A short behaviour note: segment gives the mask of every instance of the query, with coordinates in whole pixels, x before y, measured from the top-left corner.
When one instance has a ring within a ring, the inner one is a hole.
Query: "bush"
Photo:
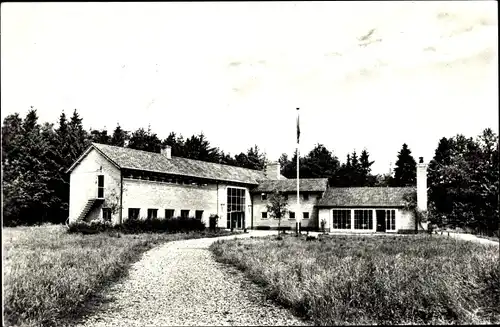
[[[186,232],[201,231],[205,230],[205,225],[203,221],[194,218],[176,217],[177,218],[161,219],[156,218],[150,219],[127,219],[120,225],[111,226],[113,225],[108,222],[96,221],[87,222],[81,221],[76,222],[69,225],[69,232],[71,233],[94,234],[109,231],[121,232],[127,234],[131,234],[148,232],[163,233],[173,233]]]
[[[209,227],[211,231],[215,231],[218,226],[218,224],[219,216],[215,214],[211,214],[209,218]]]
[[[280,233],[286,234],[286,231],[290,231],[291,229],[291,227],[289,226],[280,226],[278,229]]]
[[[255,229],[258,230],[270,230],[271,228],[272,227],[268,226],[262,225],[264,226],[256,226]]]
[[[109,230],[113,228],[112,224],[109,222],[102,221],[98,220],[93,220],[89,222],[82,221],[78,221],[70,224],[69,227],[69,232],[71,233],[94,234],[95,234]]]

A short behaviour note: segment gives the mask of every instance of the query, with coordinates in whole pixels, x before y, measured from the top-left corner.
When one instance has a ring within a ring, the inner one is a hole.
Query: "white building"
[[[169,147],[157,153],[93,143],[68,170],[70,179],[69,221],[86,220],[107,220],[117,225],[128,219],[168,218],[180,216],[199,218],[208,226],[208,218],[212,213],[225,218],[219,221],[219,227],[243,229],[263,227],[276,228],[278,223],[267,214],[266,205],[267,195],[276,190],[288,195],[290,213],[280,224],[294,228],[299,217],[304,228],[319,229],[321,219],[326,219],[326,230],[358,231],[395,231],[414,228],[412,215],[403,210],[402,196],[408,192],[415,192],[414,188],[330,188],[326,179],[300,179],[300,208],[296,208],[296,181],[281,176],[278,163],[272,163],[261,171],[171,156],[171,151]],[[425,164],[419,164],[417,178],[417,191],[420,207],[426,206]]]

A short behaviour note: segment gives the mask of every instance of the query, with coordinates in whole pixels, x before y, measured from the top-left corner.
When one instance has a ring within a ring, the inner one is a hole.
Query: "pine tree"
[[[184,145],[185,157],[197,160],[212,162],[219,162],[219,156],[215,148],[211,147],[209,142],[203,133],[197,135],[193,135],[185,141]]]
[[[398,154],[398,159],[396,162],[396,167],[394,170],[395,174],[394,179],[395,186],[401,186],[399,187],[408,186],[416,186],[416,162],[412,156],[411,152],[406,143],[403,145],[401,150]]]
[[[322,144],[317,144],[307,155],[304,159],[304,167],[301,167],[302,176],[305,178],[333,178],[340,166],[340,164],[336,156],[335,156]]]
[[[112,145],[116,146],[123,147],[125,146],[125,142],[129,139],[128,132],[123,130],[119,124],[117,124],[117,126],[113,132],[111,139],[109,144]]]
[[[128,147],[133,149],[146,151],[160,153],[161,151],[162,144],[161,140],[157,136],[157,134],[152,132],[148,125],[148,129],[140,128],[134,132],[132,134],[129,142]]]
[[[246,168],[260,170],[264,169],[264,168],[266,164],[266,157],[265,153],[261,153],[260,150],[257,145],[254,145],[254,147],[248,149],[247,152],[246,156],[248,161],[248,164]]]
[[[83,119],[79,115],[76,109],[75,109],[68,125],[69,137],[70,143],[70,149],[69,154],[72,160],[73,161],[77,159],[87,148],[90,144],[90,140],[87,133],[83,127]]]
[[[431,209],[431,221],[441,226],[444,222],[441,217],[450,215],[453,209],[451,196],[448,194],[447,187],[444,183],[443,168],[451,164],[453,157],[453,139],[448,139],[444,136],[439,142],[438,146],[435,152],[434,158],[429,163],[428,171],[429,201],[429,206]]]
[[[370,161],[369,158],[369,154],[367,150],[363,148],[363,150],[360,157],[360,168],[361,176],[360,180],[361,184],[360,186],[371,186],[375,185],[376,181],[376,177],[371,175],[371,166],[373,165],[374,161]]]
[[[111,142],[111,138],[108,134],[107,130],[105,128],[101,130],[93,130],[91,129],[89,134],[90,142],[98,143],[103,144],[110,144]]]
[[[5,169],[8,164],[8,161],[12,161],[18,154],[19,150],[18,146],[19,138],[21,137],[22,123],[22,118],[20,118],[18,113],[14,113],[16,114],[9,115],[4,118],[2,130],[2,161],[3,169]]]
[[[164,146],[168,145],[171,147],[172,155],[173,156],[185,157],[184,139],[182,135],[177,136],[175,132],[171,132],[166,139],[162,142],[162,146]]]
[[[16,145],[19,149],[18,156],[11,163],[8,179],[4,180],[4,216],[7,223],[11,223],[32,224],[43,221],[46,217],[50,203],[48,202],[51,197],[50,191],[48,188],[48,182],[50,178],[50,171],[47,166],[47,153],[49,149],[49,145],[41,131],[36,110],[32,107],[23,121],[21,127],[21,134]]]

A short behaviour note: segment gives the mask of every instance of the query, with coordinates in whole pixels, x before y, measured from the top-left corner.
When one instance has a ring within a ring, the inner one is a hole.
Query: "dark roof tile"
[[[319,201],[318,206],[329,207],[373,207],[382,206],[401,207],[405,205],[404,197],[405,195],[416,191],[415,187],[338,187],[336,188],[329,188],[324,194],[321,200]]]
[[[177,175],[211,179],[229,182],[235,182],[249,184],[258,184],[258,180],[266,179],[263,171],[244,168],[178,157],[172,156],[170,160],[163,154],[137,150],[128,148],[92,143],[93,148],[94,147],[121,168],[172,174]]]
[[[276,190],[280,192],[296,192],[297,183],[296,179],[283,179],[278,180],[259,180],[259,185],[251,191],[255,193],[260,192],[272,192]],[[316,178],[314,179],[300,179],[299,184],[300,191],[317,192],[322,192],[326,190],[328,183],[328,178]]]

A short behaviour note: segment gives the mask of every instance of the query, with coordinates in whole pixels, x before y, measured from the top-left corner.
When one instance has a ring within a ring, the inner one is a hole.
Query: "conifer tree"
[[[398,154],[398,159],[396,162],[396,166],[394,170],[395,174],[394,179],[395,186],[416,186],[416,162],[411,154],[411,151],[408,147],[406,143],[404,143],[401,150]]]

